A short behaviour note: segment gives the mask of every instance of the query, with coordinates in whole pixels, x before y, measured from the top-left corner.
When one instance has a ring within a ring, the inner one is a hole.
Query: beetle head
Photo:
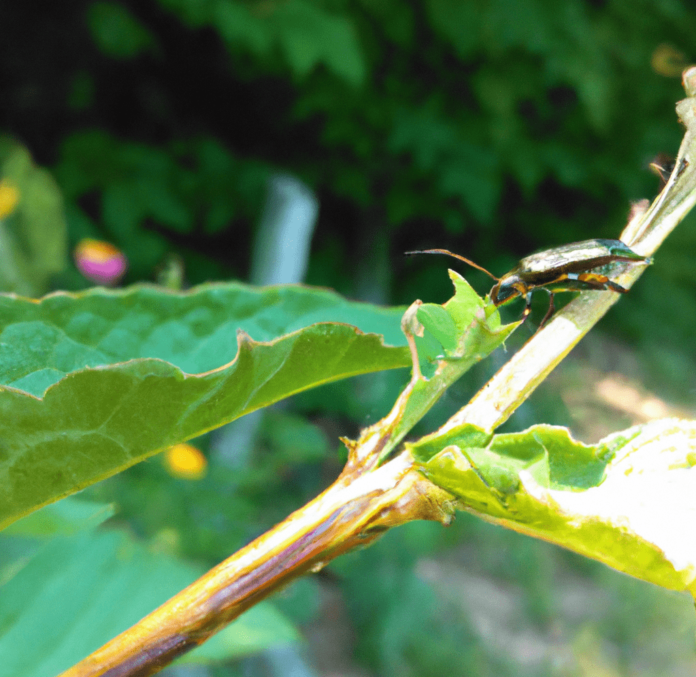
[[[496,307],[506,303],[511,300],[519,296],[524,295],[528,291],[527,287],[517,274],[509,274],[504,276],[499,281],[491,290],[490,297]]]

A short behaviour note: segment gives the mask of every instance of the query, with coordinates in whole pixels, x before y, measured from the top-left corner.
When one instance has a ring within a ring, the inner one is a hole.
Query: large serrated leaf
[[[594,447],[575,442],[564,427],[536,426],[522,433],[495,436],[487,445],[483,431],[477,436],[472,426],[463,427],[461,439],[451,433],[438,454],[423,453],[421,469],[432,481],[457,496],[464,508],[509,528],[558,544],[605,563],[621,571],[670,589],[687,590],[696,595],[696,422],[664,419],[610,436]],[[466,446],[472,440],[482,446]]]
[[[348,302],[330,291],[293,286],[260,289],[238,284],[208,285],[180,295],[157,288],[138,287],[118,292],[94,290],[79,295],[53,294],[38,302],[11,296],[0,296],[0,385],[0,432],[0,527],[34,509],[117,472],[165,448],[310,387],[361,373],[409,365],[407,348],[385,346],[380,335],[363,333],[344,321],[383,335],[392,343],[405,344],[399,329],[401,311]]]
[[[0,677],[52,677],[66,669],[130,626],[197,578],[203,571],[168,556],[151,553],[124,532],[86,532],[69,538],[56,538],[46,544],[23,569],[0,588]],[[273,646],[298,640],[298,633],[286,618],[268,602],[263,602],[204,645],[187,655],[187,662],[208,662],[246,655]]]

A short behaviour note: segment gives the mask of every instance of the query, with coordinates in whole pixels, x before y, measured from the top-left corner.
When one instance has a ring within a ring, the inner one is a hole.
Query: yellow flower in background
[[[653,52],[651,59],[651,66],[654,72],[665,77],[677,77],[681,76],[683,70],[689,66],[690,62],[686,55],[667,43],[659,44]]]
[[[164,460],[166,468],[171,475],[178,478],[194,480],[203,478],[207,471],[207,459],[200,450],[190,444],[182,443],[169,448],[165,453]]]
[[[124,254],[111,243],[87,238],[80,241],[73,252],[76,265],[82,274],[90,280],[99,284],[116,285],[127,269],[127,260]]]
[[[19,203],[20,195],[19,189],[11,182],[6,179],[0,181],[0,220],[13,213],[18,203]]]

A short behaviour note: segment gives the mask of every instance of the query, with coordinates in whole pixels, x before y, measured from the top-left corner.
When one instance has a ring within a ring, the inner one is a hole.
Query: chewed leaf
[[[696,423],[678,420],[664,420],[633,428],[609,437],[593,448],[574,441],[565,429],[539,425],[519,434],[495,436],[488,446],[473,447],[459,446],[451,435],[442,450],[422,463],[421,469],[432,481],[457,496],[463,508],[510,528],[557,544],[603,562],[621,571],[670,589],[687,590],[696,596]]]
[[[293,394],[324,383],[368,372],[406,366],[410,363],[407,347],[387,347],[382,339],[405,344],[399,326],[401,311],[348,302],[330,291],[291,286],[259,289],[237,284],[208,285],[181,295],[142,286],[118,292],[95,290],[80,295],[54,294],[38,302],[11,296],[0,297],[0,385],[0,441],[0,527],[45,504],[113,474],[153,454]],[[339,319],[379,333],[368,335]]]
[[[416,442],[407,445],[417,461],[424,464],[446,447],[454,445],[462,449],[485,448],[491,441],[494,435],[470,424],[465,424],[454,429],[443,435],[429,435]]]
[[[400,442],[417,421],[428,411],[443,393],[447,385],[452,384],[474,365],[486,357],[503,344],[507,337],[519,326],[520,322],[502,325],[496,308],[479,297],[465,279],[450,269],[449,274],[455,288],[455,295],[442,306],[427,304],[418,307],[416,318],[426,332],[414,332],[422,376],[413,383],[408,396],[401,401],[400,417],[391,435],[391,443]],[[435,434],[424,438],[416,445],[410,445],[415,457],[422,462],[442,448],[442,440]],[[394,444],[383,447],[381,459],[386,458],[394,448]],[[486,444],[490,439],[490,435],[484,433]],[[444,351],[432,348],[439,345]]]
[[[421,357],[431,358],[432,348],[429,344],[433,338],[441,345],[447,358],[466,359],[472,357],[477,361],[483,358],[504,342],[511,332],[519,326],[520,321],[501,326],[500,316],[495,305],[481,298],[463,277],[450,269],[449,274],[455,289],[454,296],[442,305],[424,304],[418,309],[417,318],[426,330],[425,336],[418,344]]]
[[[509,459],[518,459],[536,477],[551,488],[580,489],[598,485],[602,481],[608,460],[607,454],[601,454],[593,447],[574,440],[566,429],[548,425],[538,425],[521,433],[495,435],[490,447],[491,451]]]
[[[444,350],[450,352],[456,349],[457,343],[457,328],[453,319],[441,305],[433,304],[424,304],[418,308],[417,315],[418,319],[425,329],[431,333],[435,339],[437,339],[444,349]]]
[[[452,317],[460,331],[465,330],[470,324],[476,312],[484,307],[485,303],[478,295],[464,277],[454,271],[450,270],[449,275],[455,287],[455,294],[444,306]]]

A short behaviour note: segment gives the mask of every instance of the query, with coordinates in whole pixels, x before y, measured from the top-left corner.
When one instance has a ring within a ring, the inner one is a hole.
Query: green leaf
[[[313,3],[295,0],[251,8],[245,3],[222,0],[215,4],[211,14],[211,21],[232,48],[245,47],[257,55],[268,55],[274,47],[279,47],[294,74],[304,78],[322,63],[331,71],[353,85],[361,85],[365,78],[365,62],[351,17],[327,12],[321,7]]]
[[[203,571],[170,557],[151,553],[123,532],[112,531],[81,534],[77,537],[52,539],[23,568],[0,589],[0,677],[52,677],[66,669],[136,622],[199,577]],[[263,602],[220,633],[211,645],[194,650],[187,658],[187,662],[205,662],[232,658],[298,639],[296,629],[268,602]]]
[[[267,602],[261,602],[248,610],[229,627],[216,634],[198,648],[186,654],[176,662],[180,664],[207,664],[254,654],[274,646],[291,643],[300,639],[299,633],[285,616],[274,606]]]
[[[387,138],[388,149],[394,154],[407,153],[413,165],[425,175],[435,175],[440,191],[449,198],[460,199],[477,219],[487,222],[491,221],[498,203],[502,187],[502,179],[498,160],[485,141],[485,130],[477,119],[467,125],[462,121],[452,121],[441,109],[441,103],[434,97],[418,109],[406,107],[398,108]]]
[[[104,54],[119,59],[134,58],[154,44],[154,39],[150,32],[121,4],[109,2],[95,2],[89,6],[87,17],[90,31],[98,47]]]
[[[273,455],[273,462],[266,465],[270,468],[285,464],[294,464],[310,461],[318,461],[326,456],[328,448],[327,440],[321,429],[307,421],[305,417],[272,410],[264,412],[264,424],[258,433],[270,447]]]
[[[159,4],[169,11],[176,12],[182,21],[198,29],[210,19],[211,7],[215,7],[223,3],[220,2],[211,2],[208,0],[159,0]]]
[[[272,28],[267,20],[251,12],[244,4],[227,0],[221,0],[213,4],[211,20],[213,25],[227,42],[235,46],[239,44],[246,45],[251,52],[261,55],[265,55],[271,50],[274,40]]]
[[[537,425],[526,432],[496,435],[490,446],[491,451],[510,459],[517,459],[531,470],[537,480],[554,489],[584,489],[596,486],[602,481],[608,458],[606,454],[597,455],[595,447],[582,444],[573,439],[567,429],[544,425]]]
[[[207,285],[186,293],[174,293],[152,287],[136,287],[120,291],[93,290],[77,295],[58,293],[36,302],[11,296],[0,296],[0,386],[0,427],[0,527],[35,509],[109,476],[161,450],[303,390],[354,375],[410,365],[408,348],[385,346],[380,335],[363,333],[345,321],[385,336],[386,341],[403,346],[405,340],[399,331],[401,311],[348,302],[335,293],[296,285],[258,289],[240,284]]]
[[[419,354],[429,359],[433,356],[429,335],[435,338],[445,351],[446,356],[460,359],[475,352],[477,361],[501,344],[518,325],[516,322],[506,326],[504,334],[497,333],[501,326],[499,313],[491,303],[485,311],[486,303],[463,277],[451,269],[448,274],[455,287],[455,295],[442,306],[435,304],[424,304],[417,310],[417,317],[428,333],[423,338],[417,337]],[[489,341],[491,334],[496,334],[493,343]]]
[[[294,0],[279,5],[274,15],[280,43],[293,70],[301,76],[306,76],[318,63],[324,63],[327,68],[355,86],[362,84],[365,76],[365,67],[359,43],[351,20],[346,16],[333,16],[314,4]]]
[[[13,213],[0,220],[0,290],[13,291],[30,296],[40,295],[48,289],[51,276],[63,270],[67,264],[67,234],[61,194],[54,180],[46,170],[37,167],[24,147],[8,139],[0,139],[0,179],[4,179],[18,190],[19,201]]]
[[[422,338],[415,336],[423,377],[413,383],[407,396],[402,402],[402,411],[388,444],[382,449],[381,457],[386,458],[398,443],[435,403],[446,389],[474,365],[503,344],[505,340],[521,323],[516,322],[501,326],[499,313],[494,305],[481,299],[462,276],[450,269],[449,275],[455,286],[455,294],[442,308],[443,313],[426,309],[425,319],[451,347],[444,356],[439,354],[434,358],[427,352],[430,348],[429,333]],[[417,444],[407,444],[416,459],[425,460],[441,449],[441,438],[434,434],[421,439]],[[487,443],[491,436],[484,434]]]
[[[61,146],[60,161],[54,169],[67,200],[68,221],[73,239],[86,236],[102,239],[107,235],[127,256],[130,278],[152,279],[155,267],[161,266],[171,249],[167,231],[190,233],[202,226],[209,233],[218,232],[234,224],[239,227],[258,217],[265,196],[270,167],[263,162],[235,157],[218,141],[209,137],[175,141],[165,147],[132,142],[93,130],[72,133]],[[186,256],[187,275],[191,279],[207,280],[216,277],[213,262],[204,255],[198,273],[193,259],[199,257],[189,249]],[[90,204],[101,205],[100,229],[84,214],[85,200]]]
[[[469,144],[459,143],[457,157],[442,162],[440,186],[445,195],[460,197],[475,217],[479,220],[487,223],[491,222],[500,198],[501,188],[501,178],[494,158],[481,149]]]
[[[140,223],[147,216],[147,208],[138,198],[129,182],[113,182],[103,191],[102,206],[102,217],[105,225],[111,232],[121,239],[125,239],[134,234],[137,230]]]
[[[485,432],[466,425],[442,439],[439,453],[435,453],[435,437],[426,449],[414,444],[424,475],[459,498],[462,507],[498,524],[561,545],[641,579],[675,590],[687,590],[696,595],[696,422],[663,419],[610,436],[594,447],[575,442],[566,429],[537,425],[524,432],[496,436],[486,445]]]
[[[426,330],[430,332],[440,343],[446,351],[452,351],[456,348],[457,342],[457,328],[453,319],[441,305],[433,304],[424,304],[417,310],[417,317]]]
[[[37,538],[59,535],[70,535],[86,529],[92,529],[110,518],[115,512],[114,506],[109,504],[102,504],[73,497],[68,497],[60,501],[45,506],[8,526],[3,532],[2,536],[25,536]]]
[[[450,41],[462,59],[470,59],[480,45],[482,38],[480,26],[481,11],[473,3],[463,2],[456,0],[427,0],[425,6],[433,29],[442,35],[445,39]]]
[[[455,294],[444,306],[453,319],[458,331],[463,334],[474,320],[477,313],[485,307],[485,303],[463,276],[450,269],[449,276],[455,286]],[[487,322],[492,330],[500,327],[499,314],[495,311],[488,314]]]

